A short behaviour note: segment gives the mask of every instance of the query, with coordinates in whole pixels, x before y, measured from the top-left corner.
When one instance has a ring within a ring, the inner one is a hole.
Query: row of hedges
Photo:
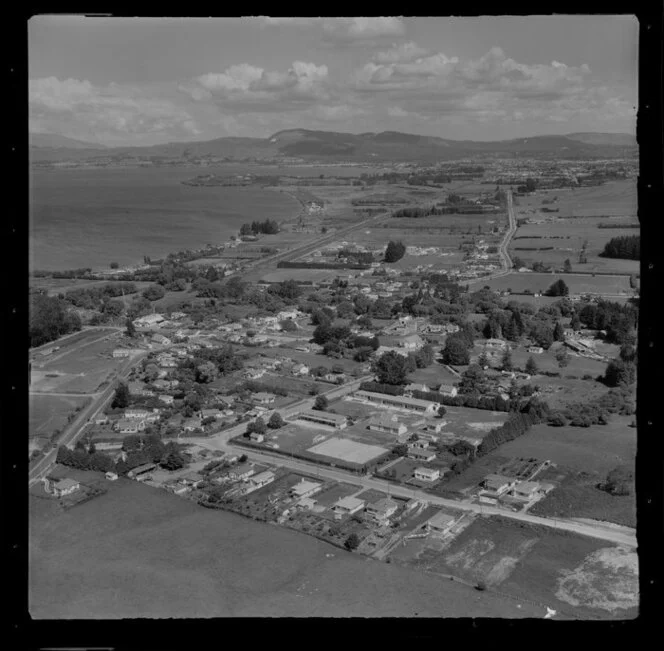
[[[284,261],[280,261],[277,265],[278,268],[297,269],[342,269],[365,270],[369,269],[371,265],[354,263],[334,263],[312,262]]]

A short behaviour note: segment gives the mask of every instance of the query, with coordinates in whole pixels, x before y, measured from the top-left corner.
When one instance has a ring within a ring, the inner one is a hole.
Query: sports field
[[[388,452],[387,448],[360,443],[352,440],[333,437],[308,449],[308,452],[319,455],[336,458],[351,463],[364,464]]]

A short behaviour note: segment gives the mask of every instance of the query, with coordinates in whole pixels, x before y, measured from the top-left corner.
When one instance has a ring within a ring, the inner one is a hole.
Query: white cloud
[[[30,119],[33,126],[38,125],[43,130],[110,143],[125,139],[147,137],[148,142],[158,137],[163,141],[164,137],[176,138],[201,133],[194,118],[184,109],[169,99],[158,96],[135,87],[112,84],[105,86],[96,86],[85,80],[68,79],[60,80],[54,77],[29,80],[29,99]]]
[[[418,46],[417,44],[411,41],[399,45],[394,44],[388,50],[380,51],[374,56],[373,60],[378,63],[397,63],[410,61],[414,59],[420,58],[428,54],[427,50]]]

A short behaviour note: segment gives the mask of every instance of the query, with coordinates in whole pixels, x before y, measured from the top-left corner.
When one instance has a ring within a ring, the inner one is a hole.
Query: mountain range
[[[268,138],[225,137],[208,141],[182,142],[140,147],[107,147],[50,134],[30,134],[30,157],[32,161],[70,161],[97,158],[129,159],[138,157],[182,159],[206,157],[224,158],[231,160],[295,158],[311,161],[333,162],[338,161],[371,162],[418,161],[427,162],[485,156],[499,157],[592,158],[613,158],[637,155],[636,137],[629,134],[595,133],[575,133],[562,136],[551,135],[487,142],[464,140],[454,140],[389,131],[385,132],[356,134],[298,129],[279,131]]]

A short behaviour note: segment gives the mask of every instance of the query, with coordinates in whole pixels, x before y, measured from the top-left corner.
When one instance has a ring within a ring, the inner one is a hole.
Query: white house
[[[364,500],[352,497],[344,497],[337,501],[332,508],[337,519],[356,513],[364,508],[365,504]]]
[[[251,484],[258,488],[267,485],[275,480],[275,474],[270,471],[265,471],[252,476],[249,480]]]
[[[515,486],[517,482],[512,478],[494,474],[488,474],[482,482],[483,489],[481,494],[491,497],[496,497],[504,494]]]
[[[410,446],[408,452],[408,457],[417,461],[424,462],[428,462],[432,461],[436,458],[436,454],[432,450],[422,449],[419,447],[414,447]]]
[[[512,494],[516,497],[523,499],[529,500],[534,498],[538,492],[540,488],[539,482],[525,481],[517,483],[513,490]]]
[[[440,477],[440,471],[437,469],[431,469],[423,467],[417,467],[414,472],[414,477],[419,480],[423,481],[432,482],[438,480]]]
[[[395,501],[389,498],[384,498],[367,505],[365,510],[365,514],[368,519],[380,524],[388,522],[390,517],[397,511],[398,505]]]
[[[442,512],[439,512],[425,523],[427,530],[437,533],[444,533],[448,532],[456,521],[455,517]]]
[[[407,428],[405,424],[398,421],[396,415],[391,415],[383,413],[371,418],[368,425],[368,429],[395,435],[399,436],[404,434],[407,432]]]
[[[166,319],[160,314],[155,313],[144,316],[134,320],[134,326],[139,327],[148,327],[156,325],[164,321]]]
[[[56,497],[60,497],[71,494],[78,490],[80,486],[79,482],[73,479],[69,478],[65,478],[56,482],[52,484],[52,489],[53,493]]]
[[[135,434],[145,429],[145,421],[141,419],[129,418],[120,418],[115,424],[115,430],[120,433],[127,434]]]
[[[321,489],[322,484],[302,479],[299,483],[294,485],[289,492],[290,496],[298,499],[310,497]]]

